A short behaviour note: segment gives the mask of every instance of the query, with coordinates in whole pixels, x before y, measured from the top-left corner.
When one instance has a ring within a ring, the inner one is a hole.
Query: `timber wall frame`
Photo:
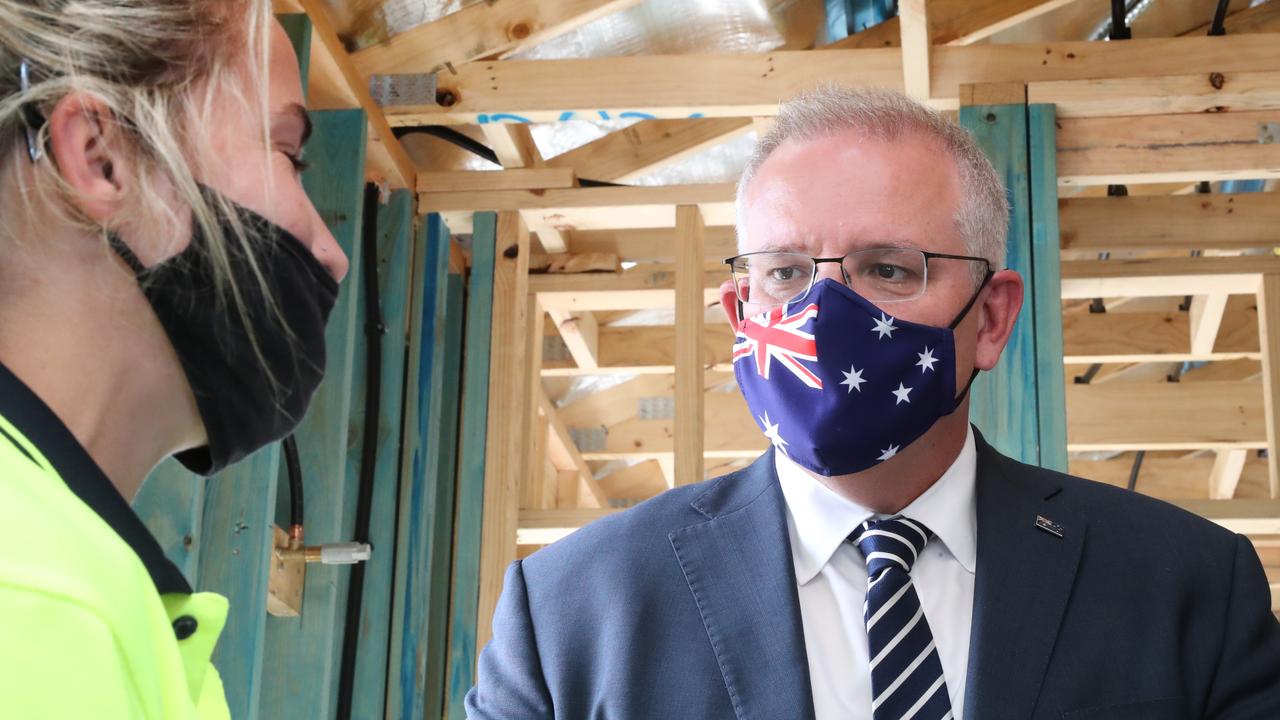
[[[1078,0],[1002,0],[974,13],[966,0],[902,1],[900,17],[818,51],[533,61],[493,60],[638,0],[500,0],[484,3],[356,54],[348,54],[322,1],[275,0],[277,11],[308,14],[286,22],[302,62],[319,141],[307,186],[354,263],[330,332],[330,374],[302,437],[309,499],[332,499],[328,518],[309,511],[309,539],[335,542],[350,532],[354,460],[345,440],[364,423],[352,394],[361,384],[358,236],[364,179],[398,192],[384,208],[402,223],[378,256],[404,272],[381,278],[384,307],[405,308],[393,358],[404,406],[381,450],[379,507],[396,562],[368,568],[360,676],[380,689],[358,697],[362,714],[459,718],[509,561],[631,502],[720,471],[766,449],[765,442],[728,383],[730,330],[708,314],[734,246],[732,185],[580,188],[578,177],[624,182],[654,167],[767,126],[779,99],[822,81],[898,88],[958,117],[978,135],[1015,192],[1013,264],[1030,279],[1019,356],[976,390],[978,423],[1040,419],[996,433],[1027,459],[1061,467],[1066,451],[1151,451],[1139,488],[1252,536],[1268,568],[1280,568],[1280,405],[1280,258],[1210,255],[1280,247],[1280,206],[1275,195],[1173,195],[1197,180],[1280,179],[1280,142],[1260,141],[1280,118],[1280,0],[1230,15],[1226,37],[1185,36],[1110,42],[969,43]],[[144,488],[136,506],[189,578],[231,596],[233,612],[217,656],[236,717],[327,717],[332,711],[345,575],[308,572],[307,622],[287,627],[264,613],[271,521],[278,517],[279,452],[271,447],[208,484],[166,464]],[[505,169],[486,173],[439,172],[415,167],[392,129],[425,125],[477,125]],[[584,117],[646,117],[642,123],[557,157],[541,157],[526,124]],[[371,74],[438,71],[437,105],[378,107],[367,89]],[[572,378],[614,374],[636,377],[567,404],[561,395]],[[1072,459],[1070,470],[1114,484],[1127,483],[1128,463]],[[1125,382],[1182,361],[1209,361],[1176,384]],[[670,310],[670,325],[615,326],[618,313],[642,309]],[[1135,183],[1133,198],[1097,197],[1097,187]],[[462,264],[450,234],[471,237],[469,277]],[[1107,364],[1092,384],[1074,384],[1072,378],[1094,363]],[[1095,297],[1122,311],[1091,315],[1080,308]],[[603,462],[620,459],[636,464],[596,477]],[[1131,259],[1096,260],[1099,252],[1136,253]],[[1163,299],[1192,296],[1185,312]]]

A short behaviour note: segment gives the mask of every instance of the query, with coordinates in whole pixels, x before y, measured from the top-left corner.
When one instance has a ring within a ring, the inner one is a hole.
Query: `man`
[[[472,720],[519,718],[870,718],[1089,718],[1280,718],[1280,634],[1258,557],[1246,539],[1171,506],[1127,492],[1018,463],[995,452],[968,424],[967,387],[977,372],[995,367],[1021,306],[1023,282],[1003,266],[1007,208],[1001,182],[967,133],[899,94],[827,88],[787,103],[748,165],[739,186],[739,256],[730,260],[734,280],[722,287],[722,302],[738,335],[733,365],[748,405],[774,448],[743,471],[671,492],[583,530],[511,567],[467,709]]]

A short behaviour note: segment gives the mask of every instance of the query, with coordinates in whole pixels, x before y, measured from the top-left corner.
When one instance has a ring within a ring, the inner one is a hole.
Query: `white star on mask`
[[[937,359],[933,357],[931,349],[926,346],[924,353],[919,353],[917,354],[920,359],[916,366],[921,367],[922,369],[922,374],[926,371],[930,371],[934,370],[933,366],[937,361]]]
[[[888,460],[896,455],[900,448],[899,446],[891,444],[887,449],[883,450],[881,455],[876,459],[880,461]]]
[[[899,328],[893,325],[894,320],[882,313],[881,319],[875,321],[875,325],[871,331],[879,333],[878,339],[883,339],[886,335],[892,340],[892,333]]]
[[[891,393],[897,397],[897,402],[895,402],[895,406],[904,402],[910,403],[910,401],[908,396],[913,388],[905,387],[903,383],[900,382],[899,388]]]
[[[785,455],[790,456],[784,446],[789,443],[780,436],[779,425],[770,423],[767,412],[763,417],[759,418],[765,427],[764,434],[766,438],[770,440],[774,447],[780,451]]]
[[[847,394],[857,389],[860,393],[860,385],[866,382],[862,375],[863,370],[857,370],[852,364],[849,372],[841,371],[846,379],[839,384],[844,385],[849,387]]]

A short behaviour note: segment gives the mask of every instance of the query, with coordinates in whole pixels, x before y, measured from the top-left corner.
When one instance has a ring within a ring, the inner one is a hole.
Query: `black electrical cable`
[[[376,468],[381,386],[382,338],[386,333],[379,300],[377,253],[377,219],[380,191],[376,185],[368,184],[365,191],[361,254],[365,300],[366,372],[364,422],[354,534],[353,541],[368,544],[375,468]],[[337,719],[346,720],[351,717],[364,584],[365,563],[355,563],[350,572],[338,688]]]
[[[1135,491],[1138,478],[1145,456],[1145,451],[1138,451],[1135,456],[1134,462],[1130,474],[1127,487],[1130,491]]]
[[[419,127],[404,127],[392,129],[394,136],[398,139],[415,134],[425,134],[441,139],[482,158],[496,165],[501,165],[495,152],[486,146],[461,132],[445,126],[421,126]],[[578,182],[581,187],[619,187],[623,184],[606,181],[583,178],[578,178]]]
[[[1229,6],[1231,0],[1219,0],[1215,10],[1215,13],[1208,32],[1208,36],[1222,36],[1226,34],[1225,27],[1225,20]]]
[[[301,469],[295,435],[289,435],[281,442],[286,462],[288,480],[290,495],[290,528],[303,526],[304,496]]]
[[[1127,25],[1127,10],[1125,0],[1111,0],[1111,12],[1112,16],[1111,29],[1109,36],[1111,40],[1122,40],[1131,39],[1132,35],[1130,28]]]

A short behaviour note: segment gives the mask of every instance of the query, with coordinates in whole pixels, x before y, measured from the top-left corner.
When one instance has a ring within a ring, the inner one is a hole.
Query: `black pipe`
[[[1229,6],[1231,0],[1219,0],[1208,33],[1209,36],[1223,36],[1226,34],[1225,27],[1225,20]]]
[[[353,540],[359,543],[369,543],[369,530],[377,452],[381,384],[382,338],[386,331],[380,307],[377,258],[379,189],[376,185],[368,184],[365,191],[362,242],[363,285],[365,297],[366,375],[364,421],[354,535]],[[360,621],[361,621],[365,563],[352,565],[349,581],[338,689],[337,717],[341,720],[351,718]]]
[[[302,476],[298,451],[295,436],[290,434],[281,442],[286,462],[288,482],[290,494],[290,529],[303,527],[304,502]]]
[[[1127,25],[1127,21],[1126,17],[1127,11],[1125,0],[1111,0],[1111,12],[1112,16],[1111,29],[1109,36],[1111,40],[1122,40],[1131,39],[1132,35],[1130,28]]]

